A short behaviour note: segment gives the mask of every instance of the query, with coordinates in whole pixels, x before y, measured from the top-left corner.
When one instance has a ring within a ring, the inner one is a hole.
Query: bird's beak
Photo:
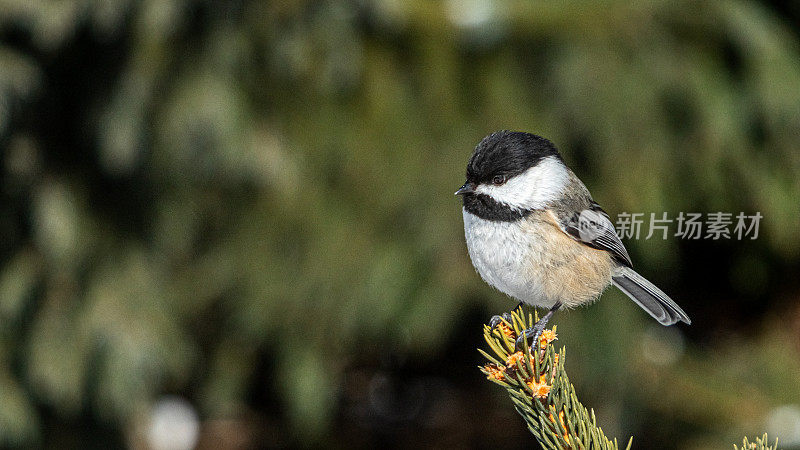
[[[475,186],[469,182],[465,182],[455,193],[455,195],[461,195],[473,193],[475,192]]]

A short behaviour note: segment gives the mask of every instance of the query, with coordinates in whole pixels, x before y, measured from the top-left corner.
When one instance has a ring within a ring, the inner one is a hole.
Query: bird
[[[463,199],[462,210],[466,243],[472,264],[485,282],[519,302],[548,310],[542,318],[520,335],[515,344],[518,351],[526,339],[536,341],[555,312],[562,308],[568,309],[593,303],[610,284],[619,289],[661,324],[667,326],[680,322],[691,324],[690,318],[668,295],[634,270],[630,257],[607,214],[593,198],[584,184],[566,165],[555,145],[547,139],[532,133],[502,130],[488,135],[477,144],[467,166],[465,183],[454,193]],[[503,320],[510,321],[510,314],[491,317],[490,324],[493,329]]]

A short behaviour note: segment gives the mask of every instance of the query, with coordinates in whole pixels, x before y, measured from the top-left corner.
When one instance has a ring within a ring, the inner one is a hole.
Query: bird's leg
[[[524,347],[523,343],[524,343],[526,339],[532,338],[532,345],[536,345],[539,337],[542,333],[553,313],[562,306],[561,302],[556,302],[550,310],[538,321],[530,328],[523,331],[517,339],[515,345],[515,351],[521,351]]]
[[[501,315],[494,315],[490,320],[490,325],[492,331],[504,320],[508,323],[513,325],[512,316],[509,312],[506,312]],[[513,309],[520,309],[524,303],[519,302],[518,306]]]

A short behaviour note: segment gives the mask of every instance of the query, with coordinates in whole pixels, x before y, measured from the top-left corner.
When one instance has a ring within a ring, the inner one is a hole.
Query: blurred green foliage
[[[645,274],[685,295],[678,300],[695,320],[688,349],[666,367],[643,359],[636,343],[684,349],[681,332],[647,329],[647,318],[613,294],[594,307],[558,317],[564,340],[573,349],[570,372],[579,392],[611,435],[682,436],[690,449],[762,432],[771,407],[799,402],[797,331],[791,324],[799,287],[780,271],[800,266],[800,40],[797,23],[770,4],[750,1],[536,2],[501,0],[289,2],[174,0],[4,0],[0,4],[0,130],[3,152],[0,296],[0,440],[3,445],[53,444],[47,430],[91,417],[94,425],[134,440],[155,399],[168,392],[187,396],[205,420],[258,416],[280,430],[276,446],[332,438],[350,417],[344,406],[363,396],[348,391],[353,374],[378,372],[410,359],[432,371],[455,347],[474,348],[480,340],[464,342],[458,328],[475,310],[487,316],[513,305],[484,285],[472,269],[464,248],[460,206],[451,194],[461,183],[465,164],[476,141],[495,129],[521,129],[550,137],[608,212],[759,211],[764,215],[759,241],[698,248],[672,240],[631,241],[627,246]],[[752,328],[771,331],[758,337],[736,334],[744,326],[736,305],[757,306]],[[746,386],[743,400],[728,391],[727,376]],[[762,399],[747,417],[733,413],[752,397]],[[647,391],[668,379],[690,389]],[[714,276],[686,278],[716,260]]]

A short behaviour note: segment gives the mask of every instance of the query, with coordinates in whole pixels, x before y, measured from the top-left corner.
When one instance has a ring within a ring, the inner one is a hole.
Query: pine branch
[[[526,344],[524,351],[514,352],[515,340],[523,330],[529,328],[536,320],[531,314],[525,315],[521,308],[512,313],[512,323],[504,322],[494,329],[484,325],[484,337],[493,355],[478,349],[489,362],[480,368],[487,378],[507,390],[517,411],[525,421],[529,429],[543,447],[549,449],[562,449],[585,448],[618,450],[618,443],[609,439],[597,425],[593,410],[589,410],[580,403],[564,369],[565,349],[555,350],[552,342],[557,339],[556,328],[544,331],[532,353]],[[626,449],[631,447],[633,441],[630,437]]]
[[[589,410],[580,403],[565,370],[565,347],[557,351],[552,344],[557,339],[556,327],[543,332],[535,348],[529,348],[526,343],[524,351],[514,352],[515,341],[522,331],[532,326],[539,319],[531,314],[525,315],[521,308],[512,312],[512,323],[504,321],[492,331],[489,326],[484,325],[484,337],[492,353],[478,349],[489,362],[479,369],[493,382],[503,387],[507,390],[516,409],[540,444],[547,449],[619,449],[617,440],[610,440],[597,425],[593,410]],[[771,447],[766,434],[752,442],[745,436],[741,447],[734,445],[734,450],[778,450],[778,439]],[[628,440],[626,450],[631,448],[633,437]]]
[[[778,440],[776,437],[774,447],[769,444],[766,432],[763,436],[757,437],[755,441],[751,442],[745,436],[741,447],[739,447],[734,444],[734,450],[778,450]]]

